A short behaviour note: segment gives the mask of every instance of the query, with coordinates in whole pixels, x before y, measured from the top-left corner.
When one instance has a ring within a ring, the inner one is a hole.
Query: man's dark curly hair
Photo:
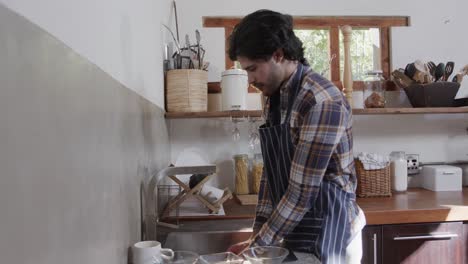
[[[273,54],[278,48],[282,48],[286,59],[299,61],[304,64],[308,64],[304,56],[304,51],[301,40],[294,34],[293,27],[293,20],[292,16],[268,10],[259,10],[248,15],[242,19],[240,23],[236,25],[229,39],[229,48],[228,53],[231,60],[235,61],[239,55],[252,60],[260,59],[265,61],[270,59]]]

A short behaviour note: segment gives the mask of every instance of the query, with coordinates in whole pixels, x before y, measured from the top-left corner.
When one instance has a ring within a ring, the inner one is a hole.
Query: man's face
[[[283,79],[281,67],[280,63],[273,58],[276,56],[272,56],[269,60],[251,60],[240,55],[237,59],[241,65],[243,69],[247,71],[249,84],[251,84],[257,88],[262,91],[263,95],[270,96],[274,94],[281,84]]]

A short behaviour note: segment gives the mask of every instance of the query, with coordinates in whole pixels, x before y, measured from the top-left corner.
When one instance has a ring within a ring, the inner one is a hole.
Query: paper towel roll
[[[171,249],[163,248],[161,247],[161,243],[157,241],[143,241],[135,243],[132,247],[132,264],[147,264],[162,263],[162,259],[171,259],[174,257],[174,253]]]

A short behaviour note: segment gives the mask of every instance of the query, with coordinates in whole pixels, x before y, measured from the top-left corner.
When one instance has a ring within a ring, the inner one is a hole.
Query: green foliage
[[[350,49],[350,53],[352,68],[352,75],[354,80],[364,80],[366,72],[373,70],[380,70],[380,47],[378,33],[378,29],[353,29]],[[326,77],[330,78],[329,71],[329,63],[330,59],[329,48],[329,30],[295,30],[296,35],[303,41],[305,52],[305,57],[316,72],[323,73]],[[340,71],[342,77],[344,60],[344,49],[342,40],[342,36],[340,33]]]
[[[329,60],[329,30],[295,30],[295,33],[298,37],[303,42],[305,57],[308,61],[314,71],[320,73],[324,72],[325,76],[329,76],[329,68],[328,64]]]

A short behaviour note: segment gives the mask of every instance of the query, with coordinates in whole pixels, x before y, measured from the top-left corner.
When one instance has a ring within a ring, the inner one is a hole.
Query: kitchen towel
[[[388,166],[389,164],[389,160],[388,156],[384,156],[379,154],[374,153],[370,153],[363,152],[359,153],[358,158],[361,162],[362,163],[365,170],[376,170],[384,168]]]

